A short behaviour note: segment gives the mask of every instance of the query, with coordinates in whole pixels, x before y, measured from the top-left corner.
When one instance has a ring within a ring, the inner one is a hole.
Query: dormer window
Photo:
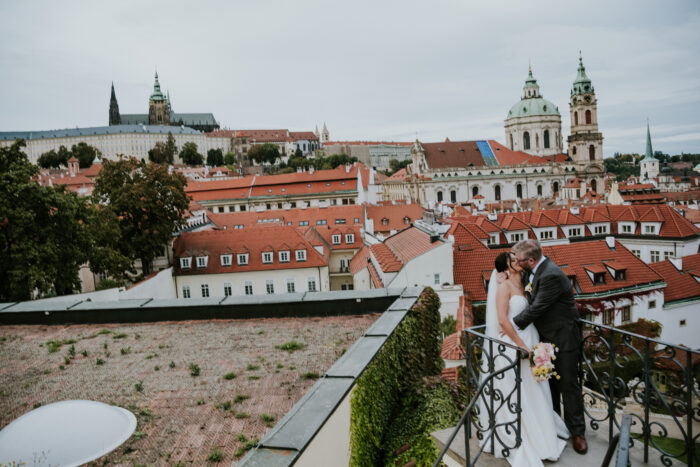
[[[238,254],[237,257],[237,261],[238,265],[248,265],[248,259],[249,255],[246,253],[244,254]]]
[[[263,252],[262,255],[262,260],[263,264],[268,264],[272,263],[273,259],[273,253],[271,252]]]
[[[405,225],[409,225],[410,223],[410,219],[407,215],[403,220]]]
[[[197,268],[206,268],[207,266],[208,260],[208,256],[198,256],[196,259]]]
[[[230,254],[226,254],[228,255],[221,255],[221,264],[223,267],[227,267],[232,265],[232,255]]]
[[[191,266],[191,257],[182,257],[184,258],[180,258],[180,265],[182,269],[189,269]]]
[[[645,234],[649,234],[651,235],[656,234],[656,226],[654,225],[645,225]]]
[[[333,234],[332,237],[332,244],[335,245],[339,245],[341,242],[341,235],[339,234]]]
[[[614,279],[617,281],[626,279],[626,270],[622,269],[624,270],[615,270]]]
[[[601,272],[599,273],[594,273],[593,276],[593,283],[597,285],[598,284],[605,284],[605,273]]]
[[[621,227],[621,233],[625,233],[630,234],[632,233],[632,226],[628,224],[622,224]]]
[[[295,251],[296,257],[296,261],[300,262],[305,261],[306,261],[306,251],[305,249],[303,250],[297,250]]]
[[[281,263],[285,263],[290,261],[290,256],[289,251],[280,251],[278,255],[279,255],[279,260]]]
[[[608,233],[608,230],[607,225],[600,225],[594,227],[594,234],[597,235],[603,235]]]
[[[346,244],[350,244],[354,243],[354,234],[346,234],[345,236],[345,240]]]
[[[382,218],[382,225],[387,226],[389,222],[388,218]]]

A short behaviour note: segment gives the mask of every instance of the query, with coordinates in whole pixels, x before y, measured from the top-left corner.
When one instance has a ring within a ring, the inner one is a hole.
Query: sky
[[[281,128],[304,132],[326,123],[332,140],[426,141],[492,139],[505,143],[503,122],[510,108],[519,100],[530,63],[542,95],[560,109],[564,137],[570,133],[569,98],[580,53],[596,92],[605,155],[645,151],[646,123],[649,118],[654,149],[671,154],[700,151],[700,2],[629,0],[576,2],[557,0],[314,1],[310,0],[160,1],[0,1],[0,131],[42,130],[107,125],[110,87],[113,81],[121,113],[146,113],[156,68],[164,91],[169,89],[174,112],[211,112],[224,129]]]

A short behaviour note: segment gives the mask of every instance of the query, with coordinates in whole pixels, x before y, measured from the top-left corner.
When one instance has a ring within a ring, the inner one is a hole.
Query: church
[[[521,99],[512,106],[504,121],[505,145],[494,140],[452,141],[433,143],[415,142],[411,150],[412,162],[404,173],[393,176],[382,183],[384,200],[401,200],[409,198],[421,203],[443,202],[457,204],[472,202],[500,202],[512,199],[518,207],[523,199],[563,199],[571,196],[562,189],[574,179],[584,188],[578,190],[576,198],[597,197],[604,186],[604,173],[602,143],[603,138],[598,129],[596,95],[580,56],[577,74],[572,86],[569,105],[571,117],[570,135],[567,139],[568,154],[564,153],[559,108],[544,98],[530,67]]]
[[[112,83],[109,111],[109,125],[154,125],[181,126],[188,127],[203,132],[210,132],[220,128],[219,124],[215,119],[212,113],[175,113],[172,108],[169,92],[165,96],[161,90],[157,72],[156,71],[153,91],[149,99],[149,110],[148,114],[120,114],[115,92],[114,85]]]

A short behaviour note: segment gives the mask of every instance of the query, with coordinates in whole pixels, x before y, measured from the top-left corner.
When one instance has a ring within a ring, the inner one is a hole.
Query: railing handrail
[[[481,328],[485,328],[487,325],[478,325],[480,326],[475,326],[465,329],[469,333],[485,339],[494,341],[500,345],[503,345],[507,347],[517,351],[521,353],[521,355],[524,354],[524,350],[518,346],[513,344],[508,343],[497,338],[491,337],[479,332],[475,331],[476,329]]]
[[[616,332],[622,334],[630,336],[635,338],[639,338],[650,342],[668,347],[672,347],[681,350],[700,356],[700,350],[696,350],[682,345],[674,344],[669,343],[661,340],[648,337],[643,335],[637,334],[615,327],[593,322],[583,319],[579,319],[580,322],[593,326]]]

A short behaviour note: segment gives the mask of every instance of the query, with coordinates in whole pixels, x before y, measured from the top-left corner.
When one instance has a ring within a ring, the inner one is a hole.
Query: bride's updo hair
[[[507,270],[511,264],[511,252],[503,252],[496,257],[495,262],[495,267],[498,272],[502,272]]]

